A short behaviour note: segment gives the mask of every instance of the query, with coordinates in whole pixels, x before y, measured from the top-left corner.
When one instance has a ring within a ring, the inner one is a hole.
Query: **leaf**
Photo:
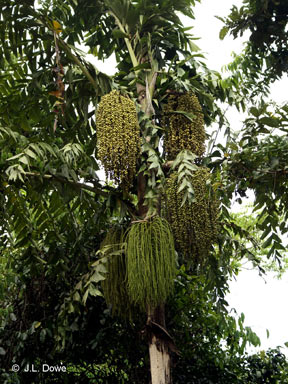
[[[88,287],[84,294],[82,300],[82,301],[85,306],[88,296],[89,292],[89,288]]]
[[[268,236],[269,233],[270,235],[271,231],[271,226],[268,226],[264,231],[261,236],[260,239],[262,240]]]
[[[279,124],[278,119],[271,117],[266,116],[262,118],[258,121],[262,124],[267,125],[270,127],[271,127],[275,128],[279,126]]]
[[[160,167],[160,165],[158,161],[155,161],[151,163],[148,169],[150,170],[151,169]]]
[[[57,157],[56,153],[52,147],[48,144],[43,142],[41,142],[40,141],[39,146],[43,148],[44,151],[48,151],[52,156]]]
[[[183,77],[181,76],[185,75],[185,71],[180,67],[178,67],[177,70],[177,76],[179,77]]]
[[[175,114],[179,114],[183,115],[192,122],[193,122],[196,116],[193,113],[189,112],[183,111],[177,110],[179,111],[174,111],[169,113]]]
[[[40,323],[39,321],[35,323],[34,328],[36,329],[41,325],[41,321]]]
[[[25,150],[25,154],[34,159],[37,159],[37,157],[35,153],[28,148],[28,149]]]
[[[82,281],[80,280],[77,284],[75,288],[79,290],[83,289],[82,288]]]
[[[92,285],[89,288],[89,294],[92,296],[103,296],[100,290],[96,288]]]
[[[259,117],[261,113],[256,107],[251,107],[253,108],[249,108],[251,109],[249,110],[251,114],[255,117]]]
[[[219,35],[220,40],[223,40],[229,31],[229,27],[225,26],[220,30]]]
[[[188,186],[188,181],[185,179],[184,179],[178,189],[178,193],[180,193],[184,188]]]
[[[188,196],[188,194],[186,193],[184,193],[180,207],[181,209],[183,207],[187,200]]]
[[[53,25],[54,31],[58,34],[60,34],[62,31],[62,27],[61,25],[58,21],[54,20],[53,21]]]
[[[101,262],[97,268],[97,271],[101,273],[107,273],[107,269],[104,263],[102,261],[102,264]],[[110,255],[117,254],[117,255],[123,253],[122,249],[120,249],[118,253],[118,251],[112,252],[111,251]]]
[[[263,245],[263,248],[266,248],[270,246],[272,242],[273,238],[273,234],[263,243],[262,247]]]
[[[91,277],[88,283],[89,284],[90,282],[94,282],[97,283],[101,281],[105,280],[105,277],[102,275],[97,271],[95,271],[93,275]]]
[[[138,175],[139,174],[147,169],[147,164],[144,163],[144,165],[143,163],[138,171]]]
[[[191,40],[189,40],[189,46],[191,51],[196,51],[196,52],[201,50],[202,49]]]
[[[43,342],[44,342],[46,335],[47,331],[46,333],[46,329],[42,329],[40,333],[40,341]]]
[[[79,302],[81,301],[81,299],[80,295],[78,291],[76,291],[73,296],[73,300]]]
[[[19,162],[23,163],[24,164],[29,165],[30,163],[29,164],[29,159],[25,156],[23,156],[19,158]]]
[[[112,31],[112,35],[116,38],[118,39],[119,38],[128,38],[129,36],[128,34],[124,32],[119,29],[115,29]]]
[[[17,159],[23,155],[23,153],[19,153],[21,154],[18,154],[7,159],[7,161],[13,160]]]

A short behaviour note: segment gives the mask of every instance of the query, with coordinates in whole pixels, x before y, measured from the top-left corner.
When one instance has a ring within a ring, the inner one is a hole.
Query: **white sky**
[[[231,308],[235,308],[240,316],[242,311],[245,315],[245,326],[251,326],[261,339],[262,345],[258,350],[272,348],[281,345],[288,341],[288,307],[286,304],[286,294],[288,291],[288,273],[284,274],[281,281],[275,278],[273,273],[269,272],[264,278],[259,276],[257,271],[253,270],[243,270],[239,275],[236,281],[231,282],[230,287],[230,293],[227,298]],[[185,26],[194,26],[192,31],[194,35],[202,38],[196,42],[206,55],[208,68],[220,71],[222,67],[232,61],[231,52],[240,53],[243,47],[242,43],[247,38],[248,34],[245,34],[243,38],[235,40],[231,36],[226,36],[222,42],[219,38],[219,32],[223,23],[214,16],[227,16],[233,4],[240,6],[243,2],[240,0],[223,0],[219,1],[211,0],[202,0],[201,4],[197,4],[195,8],[195,21],[184,19]],[[277,81],[271,88],[271,99],[279,103],[287,101],[287,96],[288,80],[286,75],[281,81]],[[228,118],[232,123],[232,127],[237,130],[241,128],[241,121],[244,120],[244,116],[239,114],[236,109],[231,108],[228,112]],[[108,74],[114,74],[115,62],[113,57],[104,63],[98,61],[96,65],[98,69]],[[267,340],[266,329],[269,329],[270,336]],[[287,348],[283,346],[283,352],[287,352]],[[240,207],[234,208],[238,211]]]

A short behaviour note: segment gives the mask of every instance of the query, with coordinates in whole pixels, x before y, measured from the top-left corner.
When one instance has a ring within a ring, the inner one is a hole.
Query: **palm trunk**
[[[150,367],[151,373],[151,384],[170,384],[172,383],[170,371],[170,357],[167,345],[165,345],[165,341],[162,340],[153,335],[150,343],[149,344]]]
[[[148,307],[148,317],[146,326],[148,331],[150,364],[151,378],[151,384],[172,384],[170,369],[169,338],[170,337],[165,328],[165,317],[164,304],[154,309]],[[154,90],[157,74],[158,73],[154,73],[151,80],[151,84],[147,87],[147,78],[146,81],[146,87],[141,84],[137,84],[138,99],[142,109],[146,114],[151,116],[154,113],[151,101],[150,89],[152,94]],[[146,179],[142,171],[138,176],[138,215],[143,218],[147,213],[147,206],[143,204],[146,186]]]
[[[170,368],[169,338],[169,336],[165,328],[165,313],[163,305],[153,309],[148,308],[148,315],[147,326],[149,338],[149,350],[150,362],[151,380],[151,384],[172,384]]]

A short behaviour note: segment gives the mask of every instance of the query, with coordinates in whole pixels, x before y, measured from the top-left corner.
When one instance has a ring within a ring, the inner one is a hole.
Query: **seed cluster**
[[[195,264],[201,264],[206,257],[212,244],[215,240],[217,236],[218,230],[217,218],[218,214],[218,204],[215,196],[212,192],[208,190],[207,183],[209,179],[209,170],[203,167],[193,173],[192,181],[196,202],[190,204],[187,202],[181,207],[183,192],[178,193],[178,176],[176,171],[167,179],[166,196],[166,200],[168,220],[170,222],[176,245],[176,249],[182,253],[183,255],[192,259]]]
[[[164,148],[167,160],[174,160],[180,151],[186,149],[191,151],[198,156],[202,156],[205,150],[205,140],[206,138],[204,126],[204,118],[200,104],[195,94],[187,93],[179,96],[173,95],[169,96],[167,104],[164,110],[164,123],[166,127],[166,136],[164,142]],[[194,114],[193,121],[189,120],[184,114],[173,114],[173,111],[182,111]]]
[[[101,98],[96,118],[97,138],[98,157],[101,161],[105,169],[106,176],[113,180],[120,185],[123,190],[128,190],[132,184],[136,171],[136,164],[140,151],[140,130],[137,118],[137,114],[135,104],[127,97],[122,96],[119,92],[114,90]]]

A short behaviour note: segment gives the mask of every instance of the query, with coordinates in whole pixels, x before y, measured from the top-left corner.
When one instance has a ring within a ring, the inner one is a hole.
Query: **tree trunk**
[[[169,350],[170,336],[165,328],[165,317],[164,304],[153,309],[148,307],[148,317],[146,326],[148,335],[149,343],[150,370],[151,372],[151,384],[172,384],[170,369],[170,357]],[[151,82],[148,87],[147,78],[146,79],[146,86],[140,84],[136,84],[139,103],[143,112],[150,116],[154,115],[154,111],[151,100],[151,96],[149,90],[150,89],[152,94],[153,94],[157,76],[157,72],[155,72],[152,77]],[[148,207],[143,204],[144,200],[146,185],[146,179],[142,171],[138,176],[138,215],[143,218],[146,216]]]
[[[151,384],[172,384],[171,378],[170,369],[170,357],[167,345],[166,345],[165,341],[160,339],[153,335],[151,341],[149,345],[150,365],[151,377]]]
[[[164,305],[162,305],[153,310],[154,309],[148,309],[148,317],[147,324],[149,339],[149,350],[150,362],[151,380],[151,384],[172,384],[171,374],[170,369],[169,336],[165,328],[165,316]]]

